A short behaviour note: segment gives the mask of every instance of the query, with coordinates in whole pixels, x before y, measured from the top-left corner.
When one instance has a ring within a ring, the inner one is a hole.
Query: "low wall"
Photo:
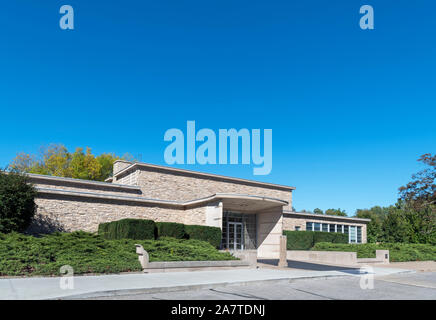
[[[341,265],[357,265],[357,252],[348,252],[326,251],[319,251],[287,250],[287,260],[305,261],[306,262],[321,263]]]
[[[204,261],[173,261],[151,262],[149,260],[149,254],[140,244],[136,244],[136,252],[138,255],[138,259],[145,273],[164,272],[196,271],[201,271],[218,270],[238,268],[245,268],[254,267],[253,262],[254,252],[247,252],[241,255],[239,260]],[[234,256],[238,256],[235,253]]]
[[[257,250],[238,250],[234,251],[233,250],[229,251],[232,255],[249,264],[249,266],[254,267],[257,265]],[[226,252],[225,250],[221,250],[219,251]]]
[[[175,272],[198,271],[202,271],[221,270],[239,268],[246,268],[250,267],[248,261],[236,260],[231,260],[227,261],[177,261],[155,262],[149,262],[146,268],[142,270],[147,273],[168,272]]]
[[[345,265],[351,265],[355,266],[359,264],[389,264],[389,250],[376,250],[376,258],[357,258],[357,253],[355,252],[324,251],[319,251],[287,250],[287,260],[292,260],[316,263],[324,264]]]

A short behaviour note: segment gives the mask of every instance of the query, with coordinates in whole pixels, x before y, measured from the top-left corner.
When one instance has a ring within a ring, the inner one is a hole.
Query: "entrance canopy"
[[[287,205],[289,204],[286,201],[274,198],[257,196],[248,195],[230,194],[217,194],[217,196],[220,196],[222,200],[224,210],[238,211],[251,212],[256,212]]]
[[[191,201],[189,201],[184,205],[191,205],[203,203],[213,201],[222,201],[224,209],[227,210],[247,212],[253,213],[265,210],[288,205],[288,202],[280,199],[269,197],[260,196],[243,194],[227,193],[218,193],[213,195],[206,198],[199,199]]]

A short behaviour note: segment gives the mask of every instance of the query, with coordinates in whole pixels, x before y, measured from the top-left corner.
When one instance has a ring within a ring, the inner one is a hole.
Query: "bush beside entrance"
[[[220,246],[222,234],[221,229],[217,227],[194,225],[186,225],[178,223],[164,222],[155,222],[151,220],[139,219],[123,219],[121,220],[99,224],[98,230],[98,234],[103,236],[106,239],[136,239],[140,240],[147,239],[159,239],[165,237],[169,237],[179,239],[194,239],[208,242],[217,249]]]

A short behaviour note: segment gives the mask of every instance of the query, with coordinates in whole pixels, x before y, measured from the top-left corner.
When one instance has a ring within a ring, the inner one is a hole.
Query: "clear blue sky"
[[[0,166],[4,166],[20,151],[34,153],[43,144],[62,143],[72,150],[79,146],[90,146],[95,153],[110,152],[121,154],[128,152],[146,162],[165,165],[163,133],[170,128],[185,129],[187,120],[195,120],[198,128],[249,128],[273,129],[273,170],[269,176],[253,176],[252,167],[239,165],[179,166],[183,168],[295,186],[294,205],[297,209],[342,208],[351,216],[357,208],[393,204],[396,200],[398,187],[408,182],[412,174],[421,168],[416,161],[420,154],[436,151],[436,4],[432,1],[349,0],[345,1],[256,1],[252,0],[120,1],[28,1],[2,2],[0,13],[0,103],[1,110],[0,143]],[[59,7],[69,3],[75,10],[75,31],[64,31],[59,28]],[[375,30],[360,30],[358,23],[362,4],[373,5],[375,13]]]

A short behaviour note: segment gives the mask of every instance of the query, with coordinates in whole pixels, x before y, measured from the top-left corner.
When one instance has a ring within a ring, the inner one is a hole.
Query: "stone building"
[[[283,230],[307,230],[348,233],[350,242],[365,243],[367,219],[361,219],[292,212],[292,197],[293,187],[211,174],[142,163],[135,163],[119,160],[114,163],[114,176],[105,182],[92,181],[32,174],[28,176],[39,192],[36,201],[38,208],[36,218],[30,227],[28,232],[37,233],[57,230],[70,231],[81,230],[95,232],[100,223],[127,218],[151,219],[157,222],[173,222],[220,227],[223,232],[222,248],[233,250],[257,249],[259,258],[278,258],[280,238]]]

